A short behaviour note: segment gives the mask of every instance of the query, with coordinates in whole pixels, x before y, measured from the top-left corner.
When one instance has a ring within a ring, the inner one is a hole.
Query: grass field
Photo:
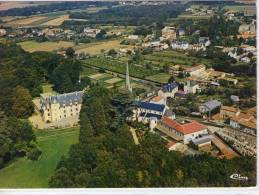
[[[57,42],[41,42],[41,43],[34,41],[24,41],[26,42],[22,42],[18,43],[23,49],[29,52],[40,51],[54,51],[63,48],[73,47],[74,45],[74,43],[72,42],[63,41]]]
[[[211,60],[206,59],[202,58],[198,58],[186,55],[186,53],[169,50],[167,51],[159,52],[155,52],[151,54],[147,55],[144,56],[146,62],[150,62],[154,64],[163,65],[164,63],[169,64],[180,64],[188,66],[192,66],[191,65],[200,63],[208,65],[211,63]]]
[[[183,19],[190,19],[199,20],[208,19],[212,17],[212,15],[198,16],[196,16],[188,14],[182,14],[178,16],[178,18]]]
[[[62,155],[66,155],[68,151],[71,144],[76,143],[78,139],[79,129],[77,128],[72,128],[70,129],[56,130],[48,131],[42,130],[41,132],[37,132],[37,138],[39,146],[43,152],[39,160],[35,161],[28,160],[25,158],[20,158],[15,161],[8,166],[0,170],[0,188],[44,188],[48,187],[48,180],[54,173],[55,168]]]
[[[224,6],[224,9],[227,10],[233,11],[236,12],[242,12],[246,9],[255,9],[256,11],[256,6],[242,5],[231,5],[227,6]]]
[[[110,40],[108,41],[104,41],[91,43],[85,44],[81,44],[73,48],[76,50],[76,53],[84,52],[89,54],[92,55],[101,54],[102,49],[103,50],[107,50],[105,51],[112,49],[127,48],[131,48],[134,46],[130,46],[120,45],[121,40]]]
[[[14,20],[8,23],[10,25],[29,25],[36,22],[46,18],[45,16],[34,16],[30,17],[21,19]]]
[[[69,19],[69,15],[61,15],[56,18],[52,20],[50,20],[46,22],[41,24],[41,25],[46,26],[58,26],[62,24],[65,20]]]
[[[146,79],[149,79],[150,80],[159,82],[164,83],[168,83],[168,79],[170,78],[170,75],[166,73],[160,73],[158,74],[146,77]]]

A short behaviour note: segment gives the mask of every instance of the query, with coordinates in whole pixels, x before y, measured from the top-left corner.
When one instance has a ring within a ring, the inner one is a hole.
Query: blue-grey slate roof
[[[207,109],[211,111],[215,109],[216,108],[221,106],[221,102],[220,102],[217,100],[212,100],[207,102],[201,105],[207,108]]]
[[[48,104],[59,103],[61,107],[63,105],[68,105],[78,103],[78,104],[82,103],[82,100],[84,93],[83,91],[78,91],[74,92],[68,93],[56,95],[51,96],[44,100],[43,104]]]
[[[162,117],[162,116],[157,114],[149,113],[142,112],[141,114],[140,112],[140,116],[143,117],[145,116],[147,118],[156,118],[160,120]]]
[[[160,112],[163,112],[165,108],[165,105],[161,104],[150,103],[148,102],[139,101],[138,104],[139,108],[147,109],[148,110],[152,110]]]
[[[194,145],[197,145],[209,142],[211,141],[213,137],[211,136],[213,135],[205,135],[207,136],[203,136],[199,138],[193,139],[192,141]]]
[[[172,90],[178,87],[178,84],[175,82],[171,82],[173,83],[169,83],[162,86],[162,91],[165,92],[172,92]]]

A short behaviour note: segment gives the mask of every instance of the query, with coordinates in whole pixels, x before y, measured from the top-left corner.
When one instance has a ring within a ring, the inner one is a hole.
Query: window
[[[64,118],[66,118],[66,115],[64,115]]]

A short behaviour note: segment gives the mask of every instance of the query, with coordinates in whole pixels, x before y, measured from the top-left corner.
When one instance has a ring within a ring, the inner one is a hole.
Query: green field
[[[223,9],[232,11],[237,12],[242,12],[246,9],[255,9],[256,11],[256,6],[242,5],[227,5],[229,6],[224,6],[224,8]]]
[[[77,128],[69,128],[71,129],[53,130],[48,130],[50,131],[43,130],[36,132],[39,147],[40,147],[43,153],[38,161],[32,161],[25,158],[20,158],[16,160],[12,163],[6,167],[0,170],[0,188],[44,188],[48,187],[48,180],[54,173],[55,168],[62,155],[68,154],[67,153],[71,144],[76,143],[78,139],[79,129]]]
[[[189,66],[200,63],[204,64],[209,65],[211,64],[211,60],[202,58],[200,58],[189,56],[186,54],[185,53],[176,51],[169,50],[167,51],[160,52],[156,52],[144,56],[146,62],[150,62],[154,64],[161,65],[168,64],[170,65],[177,64]]]
[[[168,83],[168,81],[171,76],[169,74],[165,73],[161,73],[151,76],[145,78],[151,80],[153,81],[156,81],[162,83]]]
[[[88,66],[97,67],[105,69],[119,73],[124,74],[125,74],[126,70],[126,63],[114,59],[110,59],[102,57],[93,57],[84,61],[85,65]],[[147,76],[156,75],[154,74],[161,73],[157,70],[154,70],[148,69],[145,67],[141,65],[135,64],[130,64],[129,67],[129,71],[131,76],[137,77],[140,78],[144,78]]]
[[[29,52],[42,51],[55,51],[61,49],[65,49],[69,47],[73,47],[75,43],[67,41],[51,42],[50,41],[44,42],[29,41],[25,41],[23,42],[18,43],[24,50]]]

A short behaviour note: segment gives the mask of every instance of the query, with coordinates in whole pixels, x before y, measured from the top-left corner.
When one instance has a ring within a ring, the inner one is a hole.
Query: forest
[[[55,173],[48,183],[50,187],[114,187],[184,187],[237,186],[248,186],[255,185],[255,168],[256,163],[254,158],[243,157],[235,158],[231,160],[223,159],[219,159],[206,155],[185,156],[180,153],[172,151],[170,152],[166,149],[164,141],[158,135],[147,132],[139,145],[135,145],[129,130],[129,127],[125,121],[125,110],[128,111],[132,104],[131,97],[126,95],[122,98],[117,92],[111,92],[99,85],[92,87],[85,97],[80,115],[80,129],[79,142],[71,146],[68,156],[62,158],[58,164]],[[249,180],[240,182],[229,179],[229,176],[234,173],[248,176]],[[118,104],[122,99],[124,100],[122,104]]]
[[[62,11],[66,11],[75,9],[79,9],[86,8],[92,6],[107,6],[109,7],[118,3],[116,2],[111,2],[91,1],[77,1],[75,2],[59,2],[51,3],[44,5],[33,6],[21,8],[14,8],[6,10],[1,11],[0,13],[0,17],[5,16],[28,16],[37,14],[41,13],[41,14],[53,12]]]
[[[130,6],[130,5],[119,7],[114,7],[107,9],[101,10],[96,13],[80,12],[74,12],[70,14],[70,18],[83,19],[88,19],[87,24],[102,24],[125,25],[132,25],[136,26],[141,25],[150,25],[154,23],[166,21],[169,18],[174,18],[178,16],[186,7],[186,5],[176,4],[170,4],[166,5],[148,5]],[[66,24],[70,22],[66,21]]]
[[[29,53],[22,50],[20,46],[11,43],[9,44],[0,44],[0,119],[0,168],[16,157],[23,156],[25,155],[35,159],[40,152],[37,147],[35,137],[31,126],[26,120],[34,111],[32,99],[40,94],[43,91],[41,85],[46,82],[52,83],[56,91],[61,93],[84,89],[82,88],[91,82],[87,79],[82,79],[81,83],[78,83],[79,73],[81,69],[81,63],[72,57],[66,59],[49,52],[41,52]]]

